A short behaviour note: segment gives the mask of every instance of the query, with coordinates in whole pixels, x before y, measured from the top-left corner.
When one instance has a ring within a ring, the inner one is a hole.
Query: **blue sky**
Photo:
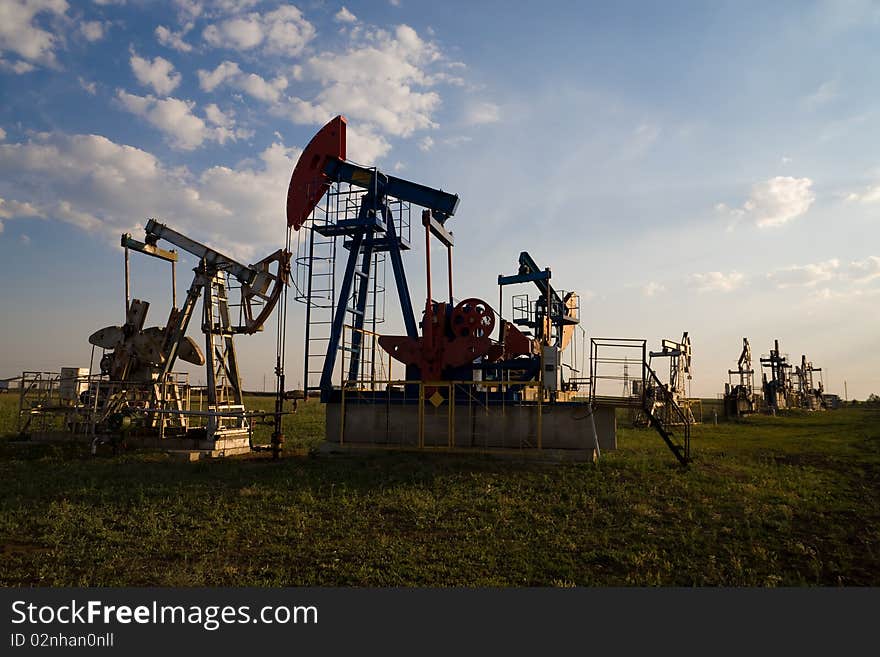
[[[589,335],[645,337],[654,345],[690,330],[694,346],[693,394],[711,396],[720,391],[747,335],[755,353],[766,353],[775,337],[796,361],[803,352],[823,369],[828,389],[862,398],[880,390],[880,219],[880,100],[877,93],[880,9],[875,2],[547,2],[536,8],[511,2],[279,2],[252,0],[125,1],[0,0],[0,272],[3,276],[0,375],[88,363],[90,332],[123,319],[121,232],[139,233],[150,215],[241,259],[257,260],[283,244],[286,185],[301,148],[327,119],[342,112],[349,120],[349,158],[460,194],[462,204],[450,224],[456,235],[456,296],[497,300],[496,276],[515,271],[518,251],[529,250],[562,288],[581,291],[583,324]],[[152,301],[151,323],[163,324],[169,299],[167,271],[158,264],[135,259],[133,294]],[[239,341],[246,386],[258,388],[273,368],[274,338],[271,330]],[[406,258],[417,308],[423,304],[423,253],[418,246]],[[290,318],[288,366],[297,373],[301,349],[301,307]],[[391,312],[387,331],[397,332],[400,322]],[[179,294],[189,281],[182,266]]]

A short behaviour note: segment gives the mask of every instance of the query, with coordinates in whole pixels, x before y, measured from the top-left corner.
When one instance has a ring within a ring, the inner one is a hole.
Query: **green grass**
[[[151,585],[367,585],[371,586],[598,585],[879,585],[880,574],[880,410],[859,408],[778,418],[758,417],[739,423],[698,426],[693,433],[694,465],[683,471],[653,431],[620,429],[620,450],[606,453],[598,464],[541,465],[481,457],[397,453],[353,457],[289,457],[275,463],[263,456],[185,463],[154,452],[91,457],[75,447],[2,445],[0,458],[0,585]],[[286,422],[287,447],[316,446],[323,429],[322,407],[311,400]],[[0,399],[0,419],[14,417],[12,396]]]

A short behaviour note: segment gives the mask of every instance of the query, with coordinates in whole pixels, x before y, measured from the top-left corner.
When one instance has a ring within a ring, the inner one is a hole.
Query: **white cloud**
[[[809,107],[813,108],[827,103],[834,99],[838,96],[837,83],[832,80],[823,83],[812,93],[804,99],[804,103]]]
[[[204,11],[204,6],[202,0],[173,0],[178,9],[179,18],[184,22],[200,17]]]
[[[254,98],[269,103],[277,103],[281,98],[281,94],[288,84],[287,79],[280,75],[269,82],[255,73],[243,73],[237,63],[229,61],[224,61],[212,71],[199,70],[198,75],[200,82],[200,87],[205,91],[211,92],[220,85],[225,84],[242,91]]]
[[[164,58],[157,56],[151,61],[141,57],[133,51],[129,62],[133,72],[140,83],[145,86],[151,86],[157,94],[167,96],[180,84],[182,77],[180,73],[176,72],[172,63]]]
[[[375,132],[367,125],[353,127],[349,125],[346,132],[347,144],[347,156],[350,160],[367,165],[374,165],[391,150],[391,146],[385,138]]]
[[[216,67],[214,71],[199,70],[198,75],[201,89],[208,92],[212,91],[218,86],[230,78],[240,75],[241,71],[237,63],[228,61],[224,61]]]
[[[7,200],[0,197],[0,219],[8,219],[32,217],[39,217],[43,216],[39,210],[29,202],[21,202],[14,200]]]
[[[448,137],[442,140],[442,143],[453,147],[457,147],[472,141],[474,139],[470,136],[459,135],[457,136]]]
[[[64,17],[68,8],[67,0],[4,0],[0,5],[0,52],[10,52],[31,63],[52,66],[56,65],[55,49],[59,40],[57,36],[38,24],[38,20]],[[24,69],[15,72],[26,72]]]
[[[839,259],[831,259],[826,261],[812,264],[791,266],[778,269],[768,274],[768,278],[775,283],[776,287],[782,289],[801,286],[812,287],[831,280],[837,276],[840,265]]]
[[[14,190],[18,197],[18,211],[39,212],[47,218],[63,221],[116,238],[123,231],[136,232],[147,217],[157,216],[172,227],[241,257],[261,256],[276,248],[285,226],[284,213],[289,177],[301,151],[276,143],[265,149],[255,161],[248,161],[233,168],[214,166],[196,175],[184,168],[165,166],[156,156],[135,147],[119,144],[99,135],[71,135],[43,133],[27,142],[14,144],[0,143],[0,197]],[[10,201],[5,201],[0,207],[9,207]]]
[[[293,5],[283,5],[273,11],[261,14],[257,12],[237,16],[207,25],[202,34],[204,40],[213,47],[247,51],[260,47],[267,53],[297,57],[316,34],[314,26],[305,19],[301,11]]]
[[[226,114],[215,104],[210,104],[205,107],[205,115],[207,120],[211,123],[215,125],[230,128],[234,126],[234,121],[232,113]]]
[[[500,120],[500,109],[498,105],[490,102],[477,102],[472,104],[465,110],[464,119],[465,125],[477,125],[493,123]]]
[[[321,119],[342,113],[362,126],[369,125],[378,131],[395,136],[407,137],[417,130],[436,127],[433,115],[440,105],[441,99],[437,91],[429,90],[437,81],[428,71],[428,67],[443,58],[436,44],[423,40],[410,26],[400,25],[392,32],[377,29],[359,30],[354,34],[350,45],[344,52],[328,51],[309,58],[304,66],[303,77],[320,82],[322,89],[311,101],[290,97],[276,112],[298,123],[319,123]]]
[[[173,31],[163,25],[158,26],[154,32],[160,44],[180,52],[190,52],[193,46],[182,39],[188,31],[193,28],[193,23],[188,23],[182,31],[176,32]]]
[[[145,119],[165,134],[172,147],[182,150],[192,150],[200,146],[206,141],[215,141],[222,144],[229,140],[234,141],[238,138],[248,136],[244,131],[235,131],[220,125],[209,127],[202,118],[194,114],[195,102],[171,98],[158,99],[151,95],[139,96],[118,89],[117,96],[125,109]]]
[[[325,123],[334,116],[331,110],[325,108],[296,97],[290,96],[281,104],[272,108],[272,113],[287,119],[296,124],[311,125],[319,125]]]
[[[458,63],[450,64],[437,45],[424,39],[411,27],[403,25],[387,30],[359,25],[346,32],[347,47],[314,55],[285,69],[285,74],[271,79],[243,71],[238,63],[225,59],[212,70],[198,70],[200,89],[209,93],[222,86],[234,89],[268,104],[270,113],[298,124],[320,125],[341,112],[351,120],[348,131],[349,156],[366,164],[374,164],[391,149],[387,136],[410,137],[415,131],[438,127],[433,118],[442,101],[433,86],[455,82],[440,68],[463,67]],[[251,7],[234,3],[221,6],[213,4],[204,15],[213,21],[205,29],[204,38],[211,45],[265,53],[297,51],[313,37],[313,29],[298,9],[289,5],[267,13],[254,12],[234,13]],[[476,121],[497,120],[498,108],[491,104],[476,105],[472,117]],[[290,80],[302,81],[297,95],[285,95]],[[177,139],[178,147],[191,147],[199,139]],[[319,91],[307,96],[299,95],[316,85]],[[432,138],[421,142],[423,149],[435,145]],[[169,35],[162,30],[161,38],[168,42]],[[134,103],[142,113],[142,103]],[[462,136],[455,144],[468,139]]]
[[[652,281],[645,284],[642,288],[642,294],[647,297],[651,297],[665,291],[666,287],[662,284],[657,282]]]
[[[281,92],[287,88],[288,82],[285,77],[279,76],[269,81],[254,73],[245,74],[235,81],[239,88],[253,98],[267,102],[273,103],[278,101],[281,97]]]
[[[104,37],[106,25],[100,21],[85,21],[80,24],[81,32],[86,40],[90,42],[94,42],[98,41]]]
[[[780,268],[768,274],[767,278],[780,289],[803,288],[810,290],[809,298],[821,301],[856,298],[863,295],[880,293],[880,289],[870,285],[880,278],[880,256],[868,256],[861,260],[852,261],[845,265],[835,258],[821,262]]]
[[[29,202],[21,202],[14,200],[6,200],[0,196],[0,220],[18,219],[34,217],[44,217],[42,212]],[[0,234],[4,229],[4,222],[0,221]],[[23,239],[21,243],[25,243]],[[29,239],[26,243],[29,243]]]
[[[391,145],[367,120],[356,125],[348,124],[346,131],[347,142],[346,149],[348,159],[367,166],[373,166],[385,155],[391,150]],[[330,110],[295,97],[289,97],[286,101],[272,108],[271,112],[275,115],[287,119],[296,124],[315,125],[321,125],[326,123],[335,116]]]
[[[759,228],[781,226],[806,213],[816,199],[811,187],[814,182],[810,179],[778,176],[753,185],[749,199],[739,208],[730,208],[723,203],[715,206],[717,210],[730,216],[736,222],[742,219],[751,219]]]
[[[237,18],[228,20],[218,25],[209,25],[203,32],[203,37],[211,46],[242,50],[249,50],[261,44],[265,38],[256,14],[254,14],[255,19]]]
[[[30,72],[36,69],[34,65],[24,61],[20,60],[11,63],[0,57],[0,69],[9,71],[19,75]]]
[[[341,23],[353,23],[357,22],[357,17],[344,6],[334,15],[334,21]]]
[[[427,152],[431,150],[434,144],[433,138],[429,136],[426,136],[418,142],[418,147],[422,152]]]
[[[849,279],[857,283],[866,283],[874,280],[880,278],[880,257],[876,256],[869,256],[863,260],[850,262],[848,267],[847,276]]]
[[[96,95],[96,84],[94,81],[90,82],[81,77],[82,76],[78,77],[78,81],[80,85],[85,91],[91,95]]]
[[[1,126],[0,129],[0,141],[1,141],[5,140],[6,136],[6,131]]]
[[[846,198],[847,201],[856,201],[864,203],[874,203],[880,201],[880,184],[876,184],[865,188],[862,192],[849,194]]]
[[[745,278],[743,274],[735,271],[726,274],[718,271],[703,273],[696,273],[691,276],[689,282],[696,287],[699,292],[729,292],[738,288],[743,282]]]

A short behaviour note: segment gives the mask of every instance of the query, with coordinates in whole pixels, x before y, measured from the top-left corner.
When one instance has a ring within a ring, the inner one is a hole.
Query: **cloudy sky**
[[[828,390],[861,398],[880,390],[880,100],[880,5],[874,2],[547,2],[537,11],[508,2],[356,2],[228,0],[0,0],[0,301],[0,378],[33,369],[88,365],[90,332],[123,319],[121,232],[139,234],[148,216],[252,262],[283,245],[285,188],[301,148],[322,124],[340,112],[348,118],[350,159],[460,194],[460,209],[449,225],[456,234],[456,296],[497,300],[496,275],[516,272],[518,252],[528,249],[561,288],[581,291],[583,324],[590,336],[646,337],[652,345],[690,331],[694,347],[693,395],[713,396],[720,391],[747,335],[755,353],[766,353],[775,337],[797,362],[803,352],[822,368]],[[170,280],[163,263],[134,259],[133,295],[153,302],[148,324],[165,324]],[[239,340],[246,386],[259,389],[275,363],[272,327],[263,334]],[[290,318],[288,365],[298,384],[303,312],[297,306]],[[417,308],[423,299],[424,255],[417,245],[406,260]],[[399,320],[391,309],[387,331],[398,332]],[[189,283],[186,267],[181,267],[179,295]]]

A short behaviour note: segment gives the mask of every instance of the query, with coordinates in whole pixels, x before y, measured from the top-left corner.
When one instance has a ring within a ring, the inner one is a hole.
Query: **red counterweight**
[[[311,140],[301,155],[294,169],[289,186],[287,200],[287,224],[298,230],[308,218],[327,190],[332,182],[324,172],[328,162],[335,159],[346,160],[346,128],[347,122],[344,116],[339,115],[327,123]]]

